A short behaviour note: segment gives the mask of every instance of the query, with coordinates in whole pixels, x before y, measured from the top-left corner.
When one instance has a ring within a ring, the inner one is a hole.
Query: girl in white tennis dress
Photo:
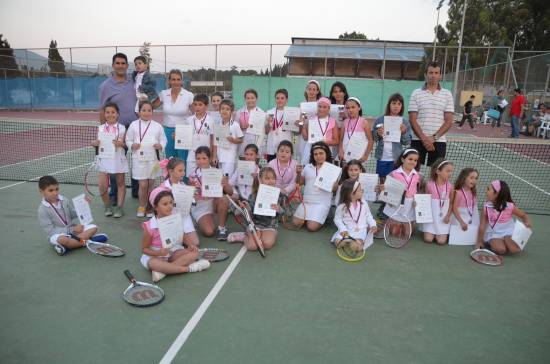
[[[152,105],[149,101],[142,101],[140,104],[139,114],[140,118],[131,123],[126,134],[126,144],[132,151],[132,177],[139,181],[139,205],[137,213],[137,217],[145,217],[148,197],[154,186],[154,179],[160,176],[160,169],[156,172],[154,168],[158,161],[158,153],[165,148],[167,141],[163,127],[157,122],[152,119],[153,110]],[[153,210],[147,211],[147,217],[153,217]]]
[[[171,158],[168,160],[164,160],[160,162],[161,168],[166,179],[161,185],[163,187],[167,190],[172,191],[172,186],[180,184],[184,185],[183,178],[185,175],[185,162],[178,158]],[[183,243],[187,246],[199,246],[199,239],[189,212],[189,213],[182,214],[182,221],[184,234]]]
[[[123,124],[118,123],[119,111],[117,104],[113,103],[107,103],[104,107],[104,114],[107,122],[98,127],[98,139],[92,141],[92,145],[98,148],[99,179],[98,185],[105,208],[105,216],[113,216],[119,219],[123,214],[123,207],[126,189],[125,182],[125,173],[129,173],[128,164],[124,149],[124,138],[126,130]],[[109,199],[108,191],[109,177],[110,174],[116,174],[117,192],[117,205],[113,208]],[[111,139],[114,146],[114,154],[110,155],[104,153],[106,147],[101,143],[111,143]]]
[[[493,180],[487,188],[486,193],[486,201],[483,207],[478,235],[478,241],[475,248],[480,248],[486,245],[494,252],[501,255],[508,253],[516,254],[521,252],[520,248],[512,239],[515,224],[513,216],[520,218],[526,227],[532,227],[527,214],[516,206],[512,200],[510,190],[506,182],[499,180]]]
[[[343,198],[342,203],[338,205],[335,213],[334,222],[338,229],[331,240],[337,248],[343,238],[350,237],[355,240],[355,244],[352,244],[351,248],[357,251],[366,247],[364,246],[368,232],[376,233],[377,229],[377,225],[370,211],[368,204],[363,198],[363,190],[360,184],[357,180],[349,179],[343,182],[341,190]]]
[[[437,244],[443,245],[447,243],[450,230],[450,220],[452,212],[452,206],[454,191],[452,184],[449,182],[454,168],[453,164],[449,161],[439,157],[431,166],[430,179],[426,187],[427,193],[431,194],[432,223],[423,223],[422,228],[424,241],[427,243],[433,243],[434,237]]]
[[[330,149],[326,143],[322,142],[316,142],[311,147],[310,163],[303,168],[300,179],[300,185],[305,185],[303,197],[305,208],[305,217],[304,214],[304,209],[301,205],[295,212],[294,218],[298,220],[305,220],[307,229],[311,231],[318,231],[324,223],[330,210],[332,198],[332,193],[318,188],[314,184],[320,169],[324,162],[332,163],[332,158]],[[337,182],[335,182],[333,190],[337,189]]]
[[[455,183],[454,187],[453,214],[451,218],[451,225],[459,225],[463,231],[470,229],[479,229],[480,219],[477,203],[477,199],[476,186],[479,175],[478,171],[473,168],[464,168],[459,174]]]

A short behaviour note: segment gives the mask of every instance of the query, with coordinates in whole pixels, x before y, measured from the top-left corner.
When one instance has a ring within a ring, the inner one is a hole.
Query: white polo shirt
[[[452,94],[449,90],[442,88],[438,84],[438,89],[433,93],[428,90],[426,84],[421,88],[414,90],[410,98],[408,109],[409,112],[418,112],[417,122],[425,135],[430,136],[436,133],[444,123],[444,114],[447,112],[454,113],[454,104]],[[446,138],[444,134],[438,140],[438,142],[446,142]],[[412,139],[415,140],[420,140],[413,132]]]
[[[171,89],[167,89],[160,92],[159,97],[163,106],[163,126],[174,128],[176,124],[184,124],[186,120],[191,114],[190,109],[189,109],[193,102],[193,94],[190,92],[182,88],[177,97],[175,102],[172,102],[171,93]]]

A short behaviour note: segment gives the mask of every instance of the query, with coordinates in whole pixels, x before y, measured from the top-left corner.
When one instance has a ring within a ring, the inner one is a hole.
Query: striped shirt
[[[454,106],[452,94],[449,90],[442,88],[438,84],[438,89],[433,93],[428,90],[425,84],[422,88],[414,90],[410,98],[408,112],[418,112],[417,121],[424,134],[430,136],[436,133],[444,123],[444,113],[449,112],[454,114]],[[439,142],[445,142],[446,140],[445,134],[438,139]],[[418,136],[413,133],[412,140],[419,140]]]

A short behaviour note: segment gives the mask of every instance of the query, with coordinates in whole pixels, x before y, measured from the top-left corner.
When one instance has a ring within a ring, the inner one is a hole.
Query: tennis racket
[[[384,227],[384,239],[387,245],[393,248],[400,248],[406,245],[410,240],[412,233],[412,226],[408,217],[404,213],[404,207],[405,193],[404,191],[400,206],[387,220]]]
[[[284,227],[289,230],[299,230],[303,225],[306,218],[306,210],[301,191],[301,186],[296,183],[296,187],[293,193],[287,197],[284,197],[283,208],[283,213],[281,216],[281,222]],[[304,219],[295,219],[294,216],[297,211],[304,216]]]
[[[126,302],[134,306],[141,307],[153,306],[163,301],[165,295],[163,290],[158,286],[151,284],[137,281],[129,270],[125,270],[124,273],[131,283],[125,290],[123,293],[123,297]]]
[[[211,248],[202,248],[204,249],[199,249],[199,259],[205,259],[211,262],[220,262],[225,260],[229,258],[229,255],[227,251],[223,249]]]
[[[108,257],[121,257],[125,255],[125,251],[117,246],[107,243],[95,242],[91,240],[87,240],[85,245],[88,250],[94,254],[103,256]],[[80,238],[75,234],[69,234],[74,239],[80,241]]]
[[[361,249],[358,251],[352,249],[352,244],[355,243],[355,240],[349,237],[346,237],[341,240],[336,249],[337,256],[343,260],[349,262],[357,262],[361,260],[366,256],[365,249]]]
[[[247,223],[244,216],[241,212],[240,210],[235,209],[235,207],[233,207],[237,204],[230,204],[229,208],[231,212],[236,223],[242,227],[245,231],[247,228]],[[226,196],[231,200],[232,200],[230,196]]]
[[[241,208],[230,196],[226,195],[226,198],[230,201],[230,205],[233,207],[237,214],[239,214],[243,216],[246,223],[246,229],[252,236],[259,253],[264,259],[266,255],[264,247],[254,223],[247,208]]]
[[[476,249],[470,252],[470,257],[478,263],[491,266],[498,266],[503,264],[503,257],[498,255],[490,250],[486,249]]]

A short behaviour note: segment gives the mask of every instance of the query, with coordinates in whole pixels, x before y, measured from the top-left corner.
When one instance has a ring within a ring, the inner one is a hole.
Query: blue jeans
[[[175,157],[182,159],[185,163],[188,155],[188,150],[175,149],[175,141],[173,135],[175,132],[175,128],[163,126],[167,140],[165,151],[166,158]]]
[[[520,127],[519,122],[519,117],[517,116],[511,116],[511,122],[512,132],[511,137],[514,138],[519,138]]]

